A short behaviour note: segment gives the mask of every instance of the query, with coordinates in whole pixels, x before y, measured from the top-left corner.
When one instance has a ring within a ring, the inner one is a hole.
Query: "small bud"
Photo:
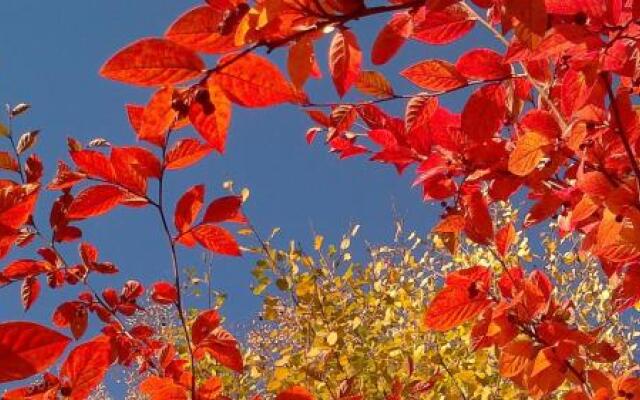
[[[68,146],[70,152],[81,151],[83,148],[82,144],[78,141],[75,139],[71,137],[70,136],[67,140]]]
[[[29,110],[31,106],[29,104],[25,103],[19,103],[19,104],[15,106],[11,109],[10,114],[11,117],[15,117],[22,114],[28,110]]]
[[[39,130],[32,130],[34,131],[29,131],[23,134],[20,138],[16,147],[17,154],[21,154],[31,148],[36,143],[38,134],[39,134]]]
[[[105,139],[103,138],[95,138],[88,143],[88,147],[107,147],[111,146],[111,143]]]

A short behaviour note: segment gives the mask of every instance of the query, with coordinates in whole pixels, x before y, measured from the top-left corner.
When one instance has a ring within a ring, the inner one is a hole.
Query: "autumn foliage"
[[[640,0],[391,0],[377,3],[361,0],[210,0],[178,17],[162,37],[143,38],[119,50],[99,71],[104,78],[153,89],[147,104],[127,104],[126,112],[138,142],[130,146],[112,146],[102,138],[85,145],[72,138],[68,140],[69,160],[58,162],[54,179],[43,183],[43,162],[36,152],[37,130],[18,136],[2,125],[0,133],[9,139],[8,151],[0,151],[0,167],[12,176],[0,182],[0,257],[8,260],[0,273],[0,286],[20,284],[24,309],[36,302],[44,281],[51,290],[80,285],[84,292],[52,309],[52,328],[28,322],[0,322],[0,382],[11,382],[42,374],[39,382],[6,392],[2,399],[86,399],[115,364],[134,369],[144,378],[138,389],[152,400],[236,398],[218,376],[206,376],[198,365],[211,361],[240,377],[247,373],[240,344],[225,328],[218,309],[200,310],[193,319],[185,305],[178,246],[229,256],[241,256],[242,250],[233,231],[234,224],[254,233],[263,251],[269,249],[241,209],[247,193],[207,194],[203,184],[194,183],[174,205],[166,203],[165,177],[216,153],[224,154],[234,107],[261,108],[290,103],[313,122],[305,137],[310,144],[317,138],[341,158],[362,156],[412,174],[425,202],[442,202],[443,214],[431,233],[455,256],[467,242],[485,249],[490,259],[446,273],[420,318],[423,329],[439,333],[470,325],[469,350],[492,349],[497,356],[499,374],[536,399],[551,395],[562,387],[564,397],[570,400],[640,398],[640,380],[633,373],[602,366],[616,362],[621,355],[605,337],[607,321],[589,329],[576,321],[576,303],[560,298],[553,278],[515,251],[518,236],[552,220],[559,241],[576,236],[579,255],[596,259],[612,290],[608,312],[613,319],[640,301],[640,109]],[[166,236],[175,282],[127,282],[123,287],[98,290],[89,284],[91,276],[120,273],[119,267],[101,258],[97,246],[82,239],[82,221],[107,214],[116,207],[151,208],[158,214],[158,226]],[[416,87],[416,93],[398,94],[384,69],[410,40],[425,47],[448,45],[483,28],[496,39],[492,48],[469,48],[455,60],[419,59],[401,68],[400,77]],[[174,309],[181,329],[181,345],[164,339],[151,325],[126,323],[125,319],[147,312],[140,304],[147,289],[153,302]],[[416,399],[431,392],[437,376],[418,387],[399,381],[378,398]],[[381,14],[387,18],[369,50],[362,47],[355,26]],[[325,79],[340,99],[330,103],[317,102],[304,88],[309,79]],[[361,399],[356,371],[329,391],[333,399]],[[274,394],[277,400],[313,400],[312,388],[298,381]],[[525,218],[495,218],[498,205],[525,199]],[[439,99],[455,92],[467,94],[460,110],[447,109]],[[7,108],[7,117],[12,124],[28,110],[26,103]],[[13,246],[33,248],[32,258],[10,259]],[[51,209],[48,227],[33,218],[36,207]],[[37,202],[44,189],[59,193],[50,206]],[[400,102],[406,111],[397,117],[384,109],[388,102]],[[90,320],[100,324],[100,336],[85,337]],[[317,62],[320,46],[329,58],[327,67]],[[286,62],[277,64],[271,56],[286,51]],[[77,247],[77,256],[67,257],[66,247]],[[203,55],[212,56],[215,61],[207,66]]]

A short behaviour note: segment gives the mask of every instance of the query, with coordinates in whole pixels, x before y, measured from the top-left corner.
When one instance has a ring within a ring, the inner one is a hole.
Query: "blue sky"
[[[121,47],[141,37],[161,35],[176,17],[199,1],[134,0],[44,2],[40,0],[4,0],[2,6],[2,22],[0,28],[0,102],[30,102],[34,108],[17,124],[17,129],[42,129],[37,151],[45,162],[47,182],[51,177],[58,159],[67,159],[66,137],[70,135],[84,141],[102,136],[117,145],[133,144],[135,140],[125,116],[123,105],[130,102],[144,103],[150,94],[148,90],[132,87],[102,79],[96,73],[104,61]],[[407,220],[409,228],[425,234],[439,214],[439,207],[422,204],[419,191],[410,187],[411,173],[399,178],[393,168],[372,163],[362,157],[341,162],[320,144],[307,146],[303,135],[312,122],[293,105],[263,110],[235,109],[226,154],[213,156],[197,167],[170,176],[168,187],[169,199],[174,200],[187,188],[196,183],[206,183],[208,200],[222,193],[221,182],[232,178],[238,187],[249,186],[252,194],[247,210],[256,227],[265,234],[278,225],[281,229],[281,245],[291,238],[308,243],[312,240],[311,227],[336,242],[352,221],[363,225],[359,235],[374,243],[392,240],[394,207]],[[156,216],[150,209],[120,209],[105,216],[82,223],[85,239],[99,246],[102,259],[114,261],[122,271],[115,279],[96,281],[98,288],[110,284],[118,287],[127,279],[138,279],[145,283],[171,278],[169,253]],[[230,295],[224,313],[232,324],[250,320],[257,310],[257,302],[250,293],[252,257],[236,259],[215,258],[214,285]],[[477,28],[466,40],[445,50],[413,45],[407,46],[385,71],[389,73],[398,94],[419,91],[396,75],[400,69],[423,58],[457,58],[466,46],[492,42]],[[0,321],[23,319],[48,322],[57,302],[75,297],[77,290],[71,287],[55,293],[45,287],[41,298],[27,315],[22,311],[17,287],[3,288]],[[313,99],[319,101],[337,99],[336,93],[327,78],[326,45],[324,41],[318,48],[325,80],[308,86]],[[368,55],[373,39],[386,17],[354,25],[366,56],[366,69],[371,67]],[[182,265],[200,267],[202,254],[198,249],[180,252]],[[52,194],[42,197],[37,219],[45,226]],[[458,110],[462,97],[453,94],[442,101]],[[75,256],[75,246],[69,246],[67,254]],[[399,104],[389,107],[397,112],[402,111]],[[284,51],[274,54],[281,63]],[[5,262],[26,252],[8,257]]]

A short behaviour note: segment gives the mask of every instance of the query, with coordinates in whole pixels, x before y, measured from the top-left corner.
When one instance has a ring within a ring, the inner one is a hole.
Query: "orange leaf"
[[[207,90],[203,92],[204,100],[197,97],[192,103],[189,110],[189,119],[196,131],[216,150],[220,153],[224,153],[227,134],[231,118],[231,103],[222,90],[211,80]]]
[[[70,205],[66,216],[71,219],[83,219],[104,214],[115,208],[119,203],[125,199],[125,194],[121,189],[116,186],[110,185],[97,185],[88,188],[78,194],[74,199]]]
[[[314,397],[308,390],[301,386],[293,386],[281,392],[276,396],[276,400],[314,400]]]
[[[239,247],[234,237],[226,230],[218,226],[211,224],[201,224],[193,228],[191,232],[197,241],[201,245],[212,252],[225,255],[234,256],[240,256],[241,254]]]
[[[448,91],[468,85],[467,80],[456,69],[454,65],[446,61],[440,60],[426,60],[413,65],[402,71],[401,75],[416,85],[424,89],[439,92],[443,92]]]
[[[334,36],[330,45],[329,56],[329,66],[334,85],[340,97],[343,97],[346,93],[356,81],[361,69],[362,58],[362,54],[355,35],[350,30],[340,29]]]
[[[234,55],[226,56],[219,60],[219,65],[228,65],[220,71],[213,75],[213,80],[224,92],[231,101],[245,107],[254,108],[271,106],[286,102],[296,101],[296,93],[294,88],[283,76],[276,65],[263,57],[250,53],[234,61]]]
[[[441,290],[434,298],[429,305],[424,317],[424,321],[427,328],[437,331],[446,331],[462,324],[474,318],[478,315],[487,307],[492,303],[486,297],[472,298],[469,296],[468,289],[458,286],[448,286]]]
[[[151,98],[149,102],[144,109],[138,134],[138,139],[147,141],[160,147],[164,145],[167,133],[174,123],[177,115],[177,111],[173,109],[172,105],[174,96],[174,89],[170,87],[164,87],[156,92]]]
[[[140,383],[140,391],[152,400],[186,400],[188,399],[185,388],[175,383],[172,378],[163,378],[155,376],[150,376]]]
[[[45,327],[31,322],[5,322],[0,325],[0,383],[8,382],[25,379],[45,370],[55,363],[70,342],[69,338]]]
[[[19,166],[17,160],[11,155],[8,152],[4,151],[0,151],[0,169],[17,172],[19,171]]]
[[[171,170],[186,168],[198,162],[209,154],[210,154],[213,149],[210,145],[202,143],[195,139],[187,138],[186,139],[182,139],[175,143],[173,147],[167,152],[165,160],[166,165],[166,169]]]
[[[121,50],[105,63],[100,72],[103,77],[139,86],[156,86],[174,84],[195,78],[201,74],[205,68],[204,62],[191,50],[168,40],[155,38],[146,38],[138,41]]]
[[[503,347],[500,354],[499,365],[500,374],[506,378],[512,378],[517,376],[526,371],[536,355],[536,351],[533,346],[532,342],[528,340],[519,340],[517,341],[513,341]]]
[[[287,69],[292,82],[297,89],[302,89],[308,78],[312,76],[316,77],[320,76],[319,66],[317,64],[315,53],[313,46],[313,41],[307,37],[303,37],[291,46],[288,54],[287,63]]]
[[[187,190],[177,202],[174,217],[174,225],[180,234],[189,230],[201,208],[203,203],[205,189],[204,185],[198,185]]]
[[[546,395],[559,387],[564,382],[566,375],[566,366],[557,357],[554,353],[554,348],[548,347],[538,352],[533,364],[527,383],[530,394],[534,396],[539,397]]]
[[[392,18],[382,29],[377,36],[373,46],[371,57],[373,64],[380,65],[387,63],[400,49],[405,43],[407,38],[411,36],[413,29],[412,17],[407,13],[395,13]]]
[[[364,94],[380,98],[388,98],[393,96],[394,92],[390,82],[386,78],[383,74],[377,71],[361,71],[355,83],[355,86],[357,90]]]
[[[545,136],[536,131],[527,131],[517,139],[515,147],[509,155],[508,166],[509,171],[515,175],[520,176],[526,176],[535,170],[540,162],[545,157],[544,147],[550,144],[549,139]]]
[[[198,393],[197,400],[221,400],[220,396],[222,395],[223,383],[219,377],[215,376],[208,379],[201,384],[198,389]]]
[[[91,393],[103,380],[107,371],[112,363],[112,350],[110,345],[106,338],[102,338],[88,342],[77,347],[71,352],[61,367],[60,372],[61,380],[71,387],[71,392],[69,396],[70,400],[85,400]]]
[[[165,35],[171,41],[177,43],[195,51],[207,53],[225,53],[235,48],[233,35],[221,35],[219,26],[223,19],[223,12],[214,9],[208,6],[199,6],[188,11],[177,19],[170,27]]]

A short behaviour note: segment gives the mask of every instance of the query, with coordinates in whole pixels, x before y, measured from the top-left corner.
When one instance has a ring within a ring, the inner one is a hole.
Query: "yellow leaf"
[[[316,235],[314,241],[314,249],[317,251],[319,251],[322,247],[324,239],[324,237],[320,235]]]
[[[331,346],[335,345],[337,341],[338,337],[338,335],[335,331],[331,331],[327,336],[326,340],[328,345]]]
[[[8,127],[1,123],[0,124],[0,136],[7,137],[9,137],[10,133]]]

